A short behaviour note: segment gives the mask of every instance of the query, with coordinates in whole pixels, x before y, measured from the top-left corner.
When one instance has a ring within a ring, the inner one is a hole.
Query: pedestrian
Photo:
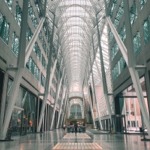
[[[79,124],[75,123],[74,126],[75,135],[77,135],[78,125]]]
[[[63,126],[64,132],[66,128],[66,127],[65,123]]]

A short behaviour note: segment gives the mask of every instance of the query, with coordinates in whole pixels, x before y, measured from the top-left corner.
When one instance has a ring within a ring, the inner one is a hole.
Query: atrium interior
[[[34,149],[43,150],[87,150],[108,149],[112,150],[127,149],[146,150],[150,149],[150,70],[150,0],[1,0],[0,5],[0,147],[4,150],[30,150]]]

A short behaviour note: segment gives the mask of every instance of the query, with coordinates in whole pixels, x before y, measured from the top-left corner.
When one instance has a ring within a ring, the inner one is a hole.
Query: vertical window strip
[[[12,35],[12,48],[11,49],[14,54],[18,57],[19,49],[19,38],[17,37],[15,31]]]
[[[147,44],[150,40],[150,15],[144,22],[143,26],[144,38],[144,42]]]
[[[21,23],[21,21],[22,17],[21,19],[22,13],[22,12],[21,8],[18,3],[17,1],[16,8],[15,19],[20,27]]]
[[[0,37],[4,40],[2,41],[6,42],[7,45],[9,41],[9,31],[10,27],[9,23],[7,23],[5,16],[2,16],[1,14],[1,20],[0,24],[1,22],[0,31]]]
[[[7,4],[9,9],[12,10],[12,8],[13,0],[5,0],[5,1]]]

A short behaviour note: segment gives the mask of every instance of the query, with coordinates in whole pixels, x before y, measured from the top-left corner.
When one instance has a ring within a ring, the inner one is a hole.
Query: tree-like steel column
[[[137,68],[142,68],[142,66],[135,66],[133,65],[129,66],[128,63],[128,59],[129,59],[127,54],[127,50],[119,35],[110,19],[110,17],[106,17],[106,20],[111,30],[111,31],[113,34],[117,43],[122,54],[128,67],[132,81],[137,95],[140,106],[141,111],[143,116],[144,122],[147,128],[149,136],[150,136],[150,126],[149,117],[146,107],[144,100],[143,92],[141,86],[139,76],[137,71],[136,68],[139,69]],[[131,59],[130,61],[132,62]]]
[[[99,109],[98,105],[98,101],[96,97],[95,86],[93,74],[93,70],[91,74],[92,74],[92,86],[91,84],[92,91],[92,95],[95,102],[98,115],[98,119],[100,127],[100,129],[104,130],[103,129],[102,123],[101,120],[100,116],[101,118]]]
[[[53,110],[52,117],[52,122],[51,123],[50,130],[52,130],[54,122],[55,115],[57,103],[59,98],[59,96],[61,89],[62,83],[64,76],[64,71],[66,70],[63,70],[63,73],[61,79],[59,83],[58,90],[56,96],[56,98]]]
[[[65,114],[67,110],[67,102],[69,95],[67,91],[64,104],[64,107],[61,119],[60,123],[60,127],[64,126],[63,125],[63,124],[65,118]]]
[[[50,89],[53,77],[54,77],[55,69],[56,71],[57,57],[56,59],[53,66],[52,71],[53,72],[50,72],[51,68],[50,70],[50,63],[51,63],[49,58],[49,61],[47,69],[47,76],[46,80],[45,91],[43,101],[41,110],[40,115],[39,124],[38,125],[37,132],[40,132],[41,127],[43,118],[44,116],[45,109],[46,103]]]
[[[101,74],[102,84],[103,92],[107,107],[109,115],[110,121],[110,125],[112,129],[112,114],[110,102],[109,103],[108,91],[106,79],[106,75],[104,65],[104,61],[103,56],[102,49],[100,41],[101,41],[99,28],[98,25],[98,19],[96,15],[97,30],[98,43],[99,51],[100,58],[101,70]]]
[[[92,105],[90,93],[88,85],[88,80],[86,78],[85,82],[86,81],[87,92],[88,98],[87,98],[89,103],[92,117],[93,125],[94,128],[96,128],[96,126],[94,118],[94,114]]]
[[[67,92],[66,87],[64,87],[62,99],[59,112],[58,117],[58,119],[56,127],[57,129],[59,127],[60,119],[60,115],[61,117],[63,103]]]
[[[55,25],[55,15],[54,13],[53,25],[52,30],[52,34],[50,42],[50,50],[48,60],[47,70],[46,74],[47,72],[46,79],[45,89],[44,96],[42,106],[40,114],[39,124],[38,125],[37,132],[40,132],[41,127],[43,118],[44,116],[45,109],[46,103],[49,93],[52,80],[52,78],[53,78],[56,67],[57,61],[57,57],[54,63],[53,69],[52,70],[52,74],[51,71],[51,62],[52,52],[53,44],[53,40]]]

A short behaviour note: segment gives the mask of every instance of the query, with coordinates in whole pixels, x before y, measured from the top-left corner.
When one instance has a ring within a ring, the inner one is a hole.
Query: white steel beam
[[[44,117],[45,108],[48,96],[50,89],[51,84],[54,74],[56,67],[57,62],[57,58],[56,58],[52,71],[52,75],[51,72],[51,65],[52,49],[53,43],[54,29],[55,29],[54,26],[55,18],[55,14],[54,17],[52,31],[52,36],[50,42],[50,51],[48,61],[47,71],[46,74],[47,72],[46,79],[45,89],[44,96],[42,106],[41,112],[40,114],[39,123],[37,128],[37,132],[40,132],[41,127],[42,123],[42,121]]]
[[[59,128],[60,118],[62,111],[63,102],[64,102],[66,95],[67,92],[66,87],[64,89],[62,98],[59,112],[58,116],[58,120],[57,123],[56,128]]]
[[[53,66],[52,71],[50,74],[51,67],[50,69],[50,64],[51,62],[48,63],[47,72],[46,82],[45,89],[45,94],[43,100],[42,106],[40,114],[39,122],[37,130],[37,132],[40,132],[41,127],[43,118],[44,116],[45,108],[47,100],[51,85],[53,77],[54,77],[55,69],[56,71],[57,57],[56,59]],[[50,59],[49,60],[50,62]]]
[[[65,117],[65,113],[67,108],[67,103],[68,97],[69,95],[67,91],[66,96],[64,102],[64,106],[62,115],[60,123],[60,127],[64,126],[63,125],[64,117]]]
[[[101,76],[99,76],[103,79],[102,80],[101,84],[102,83],[103,92],[107,107],[109,115],[110,121],[110,125],[112,128],[112,113],[110,104],[108,95],[108,91],[106,79],[106,75],[104,65],[104,61],[103,57],[102,48],[100,41],[101,41],[100,36],[100,32],[98,26],[98,19],[96,15],[97,29],[98,42],[99,50],[100,61],[101,67],[100,66],[101,70]],[[97,61],[96,63],[97,68],[99,71],[99,69],[97,65]]]
[[[56,90],[58,90],[56,96],[56,98],[54,106],[52,115],[52,119],[50,129],[51,131],[53,128],[54,120],[55,116],[56,108],[59,97],[59,96],[61,89],[62,83],[64,76],[64,71],[65,73],[64,69],[63,72],[61,79],[59,83],[58,89]]]
[[[96,97],[95,86],[94,82],[93,71],[92,72],[92,80],[91,84],[93,85],[91,85],[92,91],[92,95],[95,102],[96,107],[98,115],[98,119],[100,127],[100,129],[104,130],[103,129],[103,126],[102,125],[100,113],[98,105],[98,101]]]
[[[86,78],[86,82],[87,92],[88,97],[87,100],[88,98],[88,103],[89,103],[92,117],[93,125],[94,128],[96,128],[96,126],[94,118],[94,114],[92,105],[90,93],[88,85],[88,80]]]

